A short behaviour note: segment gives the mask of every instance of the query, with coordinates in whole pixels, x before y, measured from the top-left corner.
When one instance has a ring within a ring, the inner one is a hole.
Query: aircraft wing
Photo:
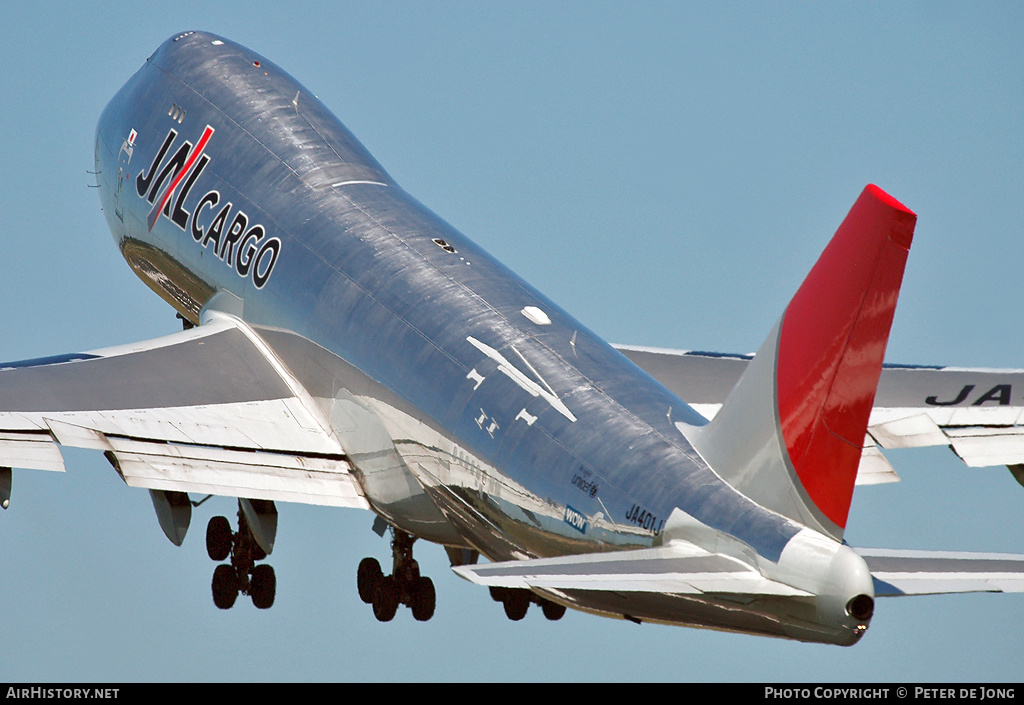
[[[87,353],[0,364],[0,467],[64,471],[60,445],[102,450],[128,485],[156,490],[200,493],[339,506],[368,507],[354,480],[344,451],[311,399],[252,330],[233,317],[216,314],[203,326],[149,341]],[[6,470],[6,495],[10,493],[10,470]]]
[[[1018,481],[1024,483],[1024,370],[1007,370],[895,365],[886,364],[883,368],[870,418],[857,483],[864,484],[899,480],[879,449],[948,445],[970,467],[1007,465]],[[752,356],[680,351],[631,346],[615,346],[626,356],[709,419],[715,415]]]
[[[864,558],[874,578],[876,596],[891,596],[975,592],[1024,592],[1024,556],[1011,554],[969,553],[942,551],[908,551],[856,548],[856,552]]]
[[[648,592],[674,594],[726,593],[732,594],[804,596],[810,594],[792,587],[766,578],[746,564],[723,555],[710,553],[693,545],[674,542],[662,547],[472,565],[452,567],[460,576],[474,583],[493,587],[550,590],[589,590],[623,592]]]

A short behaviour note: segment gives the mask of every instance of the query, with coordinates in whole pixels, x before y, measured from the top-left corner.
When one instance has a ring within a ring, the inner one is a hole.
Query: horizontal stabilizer
[[[680,594],[718,593],[760,595],[804,596],[808,593],[765,578],[749,566],[729,557],[709,553],[693,546],[682,547],[674,544],[656,548],[462,566],[452,568],[460,576],[474,583],[493,587],[565,590],[586,590]]]
[[[856,552],[864,558],[874,579],[876,596],[889,596],[981,592],[1024,592],[1024,555],[988,553],[971,553],[940,551],[908,551],[855,548]]]

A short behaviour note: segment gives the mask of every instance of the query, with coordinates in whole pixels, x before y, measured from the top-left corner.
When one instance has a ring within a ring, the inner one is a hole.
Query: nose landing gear
[[[416,538],[401,531],[393,530],[392,548],[393,558],[393,571],[391,575],[384,575],[379,562],[374,558],[366,558],[361,561],[357,573],[357,586],[360,598],[366,603],[372,605],[375,617],[384,623],[393,619],[400,604],[410,607],[416,621],[427,621],[434,615],[436,601],[436,593],[431,579],[420,574],[418,563],[412,558],[412,545]]]

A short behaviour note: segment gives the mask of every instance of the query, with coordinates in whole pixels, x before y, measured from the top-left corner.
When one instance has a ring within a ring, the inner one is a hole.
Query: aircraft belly
[[[364,495],[377,513],[383,516],[394,526],[415,536],[443,545],[470,547],[433,503],[409,469],[393,439],[393,427],[415,425],[415,410],[410,406],[402,403],[388,390],[336,355],[310,340],[293,332],[276,328],[259,327],[257,331],[310,394],[329,420],[352,465]]]
[[[785,638],[808,642],[851,645],[859,640],[860,635],[848,629],[830,629],[820,624],[813,598],[728,596],[711,594],[628,593],[582,590],[568,590],[549,593],[550,598],[581,610],[608,616],[641,621]]]
[[[395,525],[415,535],[443,544],[473,547],[492,559],[550,555],[649,546],[656,536],[653,529],[613,520],[605,505],[613,495],[564,448],[544,433],[525,435],[531,428],[522,422],[505,439],[504,466],[487,458],[481,451],[458,439],[459,433],[482,432],[466,403],[453,432],[322,346],[288,331],[257,327],[259,333],[322,406],[356,470],[363,491],[373,507]],[[574,500],[554,499],[564,495],[566,485],[574,490]],[[576,468],[567,477],[551,469]],[[500,397],[511,390],[499,388]],[[525,452],[524,460],[514,460]]]

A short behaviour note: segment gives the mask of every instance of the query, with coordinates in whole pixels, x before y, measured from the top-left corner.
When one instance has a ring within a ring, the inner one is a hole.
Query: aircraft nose
[[[164,41],[152,54],[147,61],[169,74],[181,78],[188,75],[193,71],[200,70],[211,61],[215,61],[226,54],[238,54],[241,47],[217,35],[201,31],[191,30],[178,33]]]

